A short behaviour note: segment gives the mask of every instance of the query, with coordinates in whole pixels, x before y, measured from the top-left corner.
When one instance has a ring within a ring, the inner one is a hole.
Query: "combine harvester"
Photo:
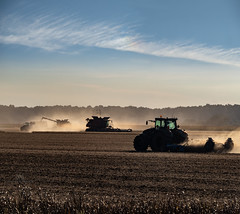
[[[232,150],[234,146],[232,139],[228,138],[224,144],[216,144],[211,137],[206,141],[205,145],[188,145],[188,134],[177,125],[177,118],[165,118],[159,117],[154,120],[150,120],[146,121],[146,125],[148,125],[148,122],[154,122],[155,126],[154,128],[150,128],[145,130],[139,135],[135,137],[134,142],[134,147],[137,152],[146,152],[149,146],[154,152],[193,152],[197,153],[222,152],[228,152]]]
[[[85,130],[87,131],[100,132],[132,132],[132,129],[125,129],[113,128],[112,124],[112,120],[109,120],[110,117],[104,117],[92,116],[92,119],[87,118],[86,120],[87,122],[86,127],[89,127]]]
[[[56,125],[58,128],[62,128],[69,127],[71,124],[68,119],[64,119],[62,120],[58,119],[54,120],[46,117],[42,117],[42,120],[48,120],[56,123]]]

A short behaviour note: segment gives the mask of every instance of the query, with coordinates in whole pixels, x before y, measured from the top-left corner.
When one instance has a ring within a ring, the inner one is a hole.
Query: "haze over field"
[[[210,105],[190,107],[164,108],[158,108],[154,109],[130,106],[126,107],[114,106],[97,106],[93,107],[89,106],[88,107],[66,106],[37,106],[32,108],[28,107],[16,107],[12,105],[8,106],[0,105],[0,124],[19,124],[28,121],[40,121],[42,117],[47,117],[53,119],[69,119],[71,123],[81,124],[85,129],[86,122],[86,118],[90,118],[94,115],[103,117],[108,116],[113,120],[114,126],[123,125],[145,125],[146,120],[150,120],[160,116],[167,117],[177,117],[180,124],[186,126],[201,126],[205,127],[214,126],[225,128],[230,127],[240,127],[240,105]]]
[[[174,1],[130,1],[126,0],[120,1],[105,0],[101,1],[62,1],[56,0],[30,1],[26,0],[14,1],[0,0],[0,104],[7,105],[26,106],[49,105],[96,106],[100,105],[109,106],[141,106],[155,108],[186,106],[196,106],[208,104],[240,104],[240,37],[239,16],[240,4],[238,0],[190,1],[192,0]]]

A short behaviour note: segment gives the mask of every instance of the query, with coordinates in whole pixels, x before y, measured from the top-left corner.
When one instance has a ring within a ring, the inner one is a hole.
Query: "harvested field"
[[[80,194],[87,198],[104,198],[107,200],[129,200],[129,199],[146,201],[147,200],[155,200],[161,197],[169,197],[176,196],[182,198],[195,198],[207,201],[216,199],[217,200],[240,198],[240,154],[195,154],[173,153],[156,153],[150,152],[142,153],[138,153],[133,150],[133,139],[139,132],[123,133],[16,133],[6,132],[0,134],[0,191],[3,195],[5,191],[14,192],[19,184],[30,187],[33,189],[41,189],[60,197],[65,195],[74,190],[75,194]],[[199,142],[210,136],[224,139],[228,136],[229,132],[201,132],[191,131],[190,138]],[[238,132],[233,134],[240,139]]]

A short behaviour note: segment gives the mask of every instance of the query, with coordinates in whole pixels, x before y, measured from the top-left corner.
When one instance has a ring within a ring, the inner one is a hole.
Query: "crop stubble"
[[[137,132],[127,133],[9,133],[0,133],[0,189],[2,193],[7,190],[13,191],[19,183],[35,188],[41,188],[58,195],[65,194],[73,190],[88,197],[104,197],[126,199],[153,199],[160,196],[173,195],[179,195],[182,197],[212,198],[223,198],[240,197],[240,155],[236,154],[194,154],[172,153],[155,153],[151,152],[141,153],[134,152],[132,143],[134,138],[138,133]]]

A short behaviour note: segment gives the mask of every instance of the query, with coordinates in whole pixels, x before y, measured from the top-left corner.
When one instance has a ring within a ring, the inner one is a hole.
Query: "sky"
[[[186,106],[195,106],[209,104],[240,104],[240,0],[203,0],[199,1],[185,0],[119,0],[74,0],[70,1],[56,0],[0,0],[0,105],[30,106],[63,105],[82,106],[131,106],[155,108]]]

